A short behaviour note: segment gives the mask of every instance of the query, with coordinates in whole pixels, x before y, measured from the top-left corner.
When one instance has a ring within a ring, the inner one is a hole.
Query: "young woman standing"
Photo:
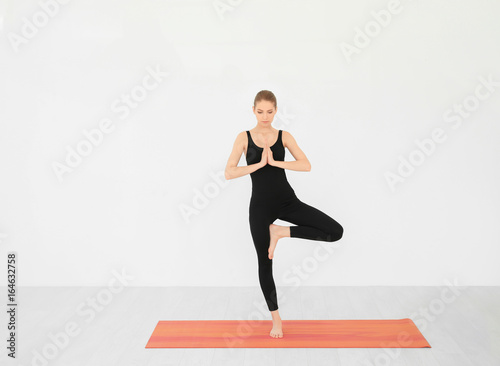
[[[343,234],[343,227],[335,220],[321,211],[300,201],[286,178],[285,169],[300,171],[310,171],[311,165],[304,152],[300,149],[293,136],[289,132],[274,129],[271,124],[277,111],[277,103],[275,95],[271,91],[261,90],[254,99],[253,111],[257,119],[257,124],[253,129],[239,133],[234,143],[225,171],[225,179],[233,179],[250,174],[252,181],[252,192],[249,208],[249,221],[252,238],[257,252],[259,281],[265,299],[272,316],[273,324],[270,336],[276,338],[283,338],[282,323],[278,310],[276,290],[272,270],[272,260],[278,240],[284,237],[291,237],[330,242],[340,240]],[[291,152],[296,161],[284,161],[285,147]],[[272,223],[277,219],[289,222],[297,226],[280,226]],[[243,152],[245,152],[247,166],[237,166]]]

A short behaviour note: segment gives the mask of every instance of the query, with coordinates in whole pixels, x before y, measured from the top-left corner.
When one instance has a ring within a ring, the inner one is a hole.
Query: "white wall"
[[[251,185],[250,175],[226,182],[222,174],[237,134],[257,124],[251,108],[255,94],[262,89],[272,90],[278,98],[278,113],[273,126],[291,132],[313,165],[311,172],[285,172],[298,197],[335,218],[345,229],[344,237],[335,244],[288,238],[280,240],[275,254],[274,273],[277,285],[442,285],[447,281],[465,285],[499,285],[500,225],[499,119],[500,105],[500,3],[496,1],[268,1],[69,1],[1,1],[0,164],[0,272],[6,274],[6,252],[18,252],[18,285],[103,285],[111,278],[113,269],[133,276],[133,285],[258,285],[257,260],[247,220]],[[90,146],[89,154],[58,178],[53,164],[67,165],[68,149]],[[109,128],[97,146],[89,145],[85,132],[101,126]],[[442,136],[432,152],[425,156],[415,142]],[[402,160],[417,157],[412,173],[398,172]],[[194,209],[198,191],[212,194],[204,208]],[[152,68],[164,73],[147,80],[148,91],[141,84]],[[135,107],[128,106],[120,98],[135,92]],[[495,82],[488,91],[480,81],[490,77]],[[391,186],[386,175],[399,176],[400,181]],[[214,5],[233,3],[222,13]],[[387,23],[377,32],[376,18]],[[358,30],[373,32],[367,41]],[[470,114],[461,118],[457,107]],[[287,150],[286,160],[294,159]]]

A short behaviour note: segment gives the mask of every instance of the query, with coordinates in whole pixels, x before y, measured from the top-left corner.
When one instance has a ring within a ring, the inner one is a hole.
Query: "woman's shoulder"
[[[288,148],[288,146],[292,146],[297,143],[294,137],[290,132],[283,130],[282,131],[282,137],[283,145]]]
[[[249,130],[239,131],[236,137],[235,142],[244,143],[246,143],[248,138],[248,131]]]
[[[293,138],[292,134],[288,131],[284,130],[282,130],[282,138],[285,139]]]
[[[238,132],[237,137],[236,135],[237,139],[239,138],[242,138],[246,136],[248,132],[248,130],[246,130]]]

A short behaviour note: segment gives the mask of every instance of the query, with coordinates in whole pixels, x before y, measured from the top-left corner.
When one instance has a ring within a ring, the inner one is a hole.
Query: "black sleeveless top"
[[[284,169],[267,164],[264,166],[251,173],[252,185],[252,194],[257,193],[269,193],[275,195],[279,194],[280,196],[294,194],[294,192],[287,179]],[[253,140],[249,131],[247,129],[248,145],[246,155],[246,159],[247,165],[255,164],[261,161],[264,149],[256,145]],[[278,138],[276,142],[270,147],[273,154],[273,159],[279,161],[284,161],[285,155],[285,149],[282,140],[282,130],[279,130]]]

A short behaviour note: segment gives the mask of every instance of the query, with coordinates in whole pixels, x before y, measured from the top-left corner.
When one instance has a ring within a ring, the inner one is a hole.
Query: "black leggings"
[[[343,234],[343,227],[332,218],[321,211],[300,201],[294,194],[290,194],[283,198],[279,198],[275,196],[252,194],[249,210],[249,220],[251,233],[257,253],[259,282],[270,312],[278,309],[276,289],[272,272],[272,261],[269,257],[270,236],[269,227],[276,219],[287,221],[298,226],[290,226],[290,237],[300,238],[319,241],[332,242],[339,240]]]

